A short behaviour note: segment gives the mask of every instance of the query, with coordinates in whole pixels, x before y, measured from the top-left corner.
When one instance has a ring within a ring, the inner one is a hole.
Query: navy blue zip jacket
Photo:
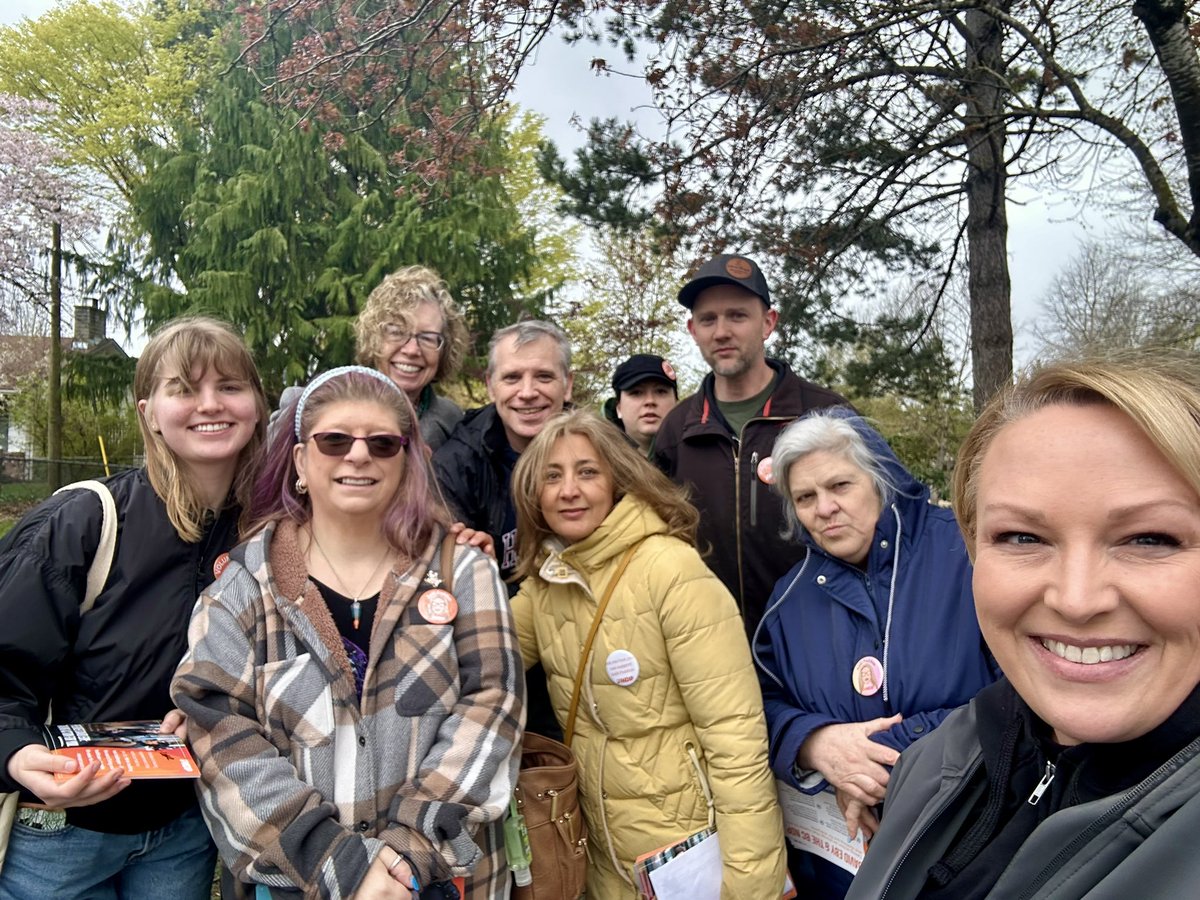
[[[777,776],[805,793],[816,793],[827,786],[817,773],[798,772],[794,766],[800,746],[813,731],[827,724],[857,722],[902,713],[903,721],[873,738],[899,751],[937,726],[951,710],[969,701],[1000,674],[981,637],[975,615],[971,587],[971,565],[952,511],[930,503],[929,491],[905,469],[880,434],[847,410],[823,411],[847,418],[897,485],[896,497],[881,510],[864,570],[828,554],[805,534],[800,562],[777,582],[756,635],[755,648],[770,738],[770,763]],[[865,657],[874,657],[884,666],[883,686],[871,696],[859,695],[852,683],[853,669]]]

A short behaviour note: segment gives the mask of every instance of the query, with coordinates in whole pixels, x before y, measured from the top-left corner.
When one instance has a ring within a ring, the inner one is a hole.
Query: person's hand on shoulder
[[[102,802],[117,794],[132,782],[121,769],[100,773],[99,763],[92,763],[79,770],[75,760],[53,753],[45,747],[37,744],[28,744],[10,757],[7,767],[9,777],[21,784],[48,806],[55,809],[86,806]],[[60,782],[55,779],[55,773],[76,773],[72,778]]]
[[[486,532],[470,528],[460,521],[450,525],[449,533],[456,536],[456,544],[460,545],[467,544],[479,549],[493,559],[496,559],[494,542],[490,534]]]

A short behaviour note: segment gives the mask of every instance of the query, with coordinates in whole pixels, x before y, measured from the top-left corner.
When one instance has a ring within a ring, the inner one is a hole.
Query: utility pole
[[[61,330],[62,265],[61,225],[57,220],[52,226],[52,239],[50,281],[50,333],[47,453],[49,459],[47,475],[50,490],[55,491],[64,484],[61,467],[62,451],[62,409],[61,386],[62,358]]]

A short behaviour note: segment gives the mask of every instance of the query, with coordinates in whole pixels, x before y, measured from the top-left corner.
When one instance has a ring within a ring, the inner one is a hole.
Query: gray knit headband
[[[403,396],[403,392],[388,376],[373,368],[355,365],[335,368],[318,375],[306,386],[299,399],[296,410],[294,424],[294,431],[297,441],[302,440],[301,429],[301,421],[304,408],[312,393],[317,389],[334,378],[353,373],[369,376],[387,385]]]

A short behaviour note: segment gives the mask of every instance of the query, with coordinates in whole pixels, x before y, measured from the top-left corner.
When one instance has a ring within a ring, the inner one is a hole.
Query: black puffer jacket
[[[0,750],[0,791],[14,791],[20,786],[7,777],[7,761],[20,747],[40,742],[39,728],[51,703],[56,724],[160,718],[173,708],[168,691],[172,676],[187,647],[187,627],[198,595],[214,578],[214,562],[236,543],[238,509],[225,509],[196,545],[183,542],[169,521],[164,504],[154,492],[143,469],[105,479],[115,499],[119,522],[117,545],[108,579],[92,610],[80,617],[88,570],[99,542],[102,517],[100,499],[90,491],[73,491],[51,498],[24,517],[0,544]],[[185,780],[155,783],[137,782],[107,802],[67,811],[70,824],[108,833],[139,833],[161,827],[195,803],[193,786]]]
[[[797,377],[783,362],[767,360],[776,373],[773,391],[763,410],[745,424],[740,435],[735,435],[721,414],[714,393],[714,376],[710,372],[696,393],[680,402],[667,416],[654,439],[654,462],[674,480],[691,487],[692,501],[701,514],[698,536],[701,551],[712,550],[704,559],[737,600],[748,634],[751,638],[777,580],[803,555],[803,548],[782,538],[784,518],[780,500],[760,478],[759,465],[771,455],[775,440],[784,427],[811,409],[847,404],[842,396]]]

